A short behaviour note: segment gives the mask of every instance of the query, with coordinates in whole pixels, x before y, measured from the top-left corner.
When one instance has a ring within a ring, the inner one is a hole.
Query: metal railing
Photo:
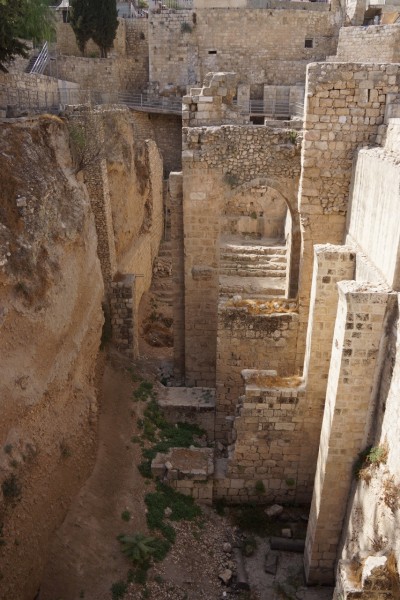
[[[105,92],[90,90],[82,90],[78,88],[60,88],[55,91],[46,91],[38,89],[21,89],[0,84],[0,106],[12,106],[17,107],[21,110],[26,110],[34,112],[45,110],[50,112],[57,111],[65,105],[77,105],[81,104],[102,105],[121,104],[138,111],[182,115],[182,103],[181,98],[156,96],[145,94],[125,92]],[[288,119],[293,116],[303,116],[304,107],[303,103],[291,103],[287,101],[259,100],[250,100],[249,105],[240,107],[241,113],[256,116],[264,116],[279,119]]]
[[[47,41],[45,42],[37,58],[34,63],[29,72],[32,73],[43,74],[45,69],[48,64],[50,60],[49,50]]]
[[[181,98],[171,97],[152,96],[147,94],[136,94],[128,92],[118,92],[116,101],[130,107],[147,112],[166,112],[176,114],[181,114],[182,110],[182,102]]]

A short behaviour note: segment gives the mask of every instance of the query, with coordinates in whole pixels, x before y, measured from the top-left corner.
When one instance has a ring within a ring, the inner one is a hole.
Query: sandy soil
[[[135,418],[131,415],[132,407],[131,397],[133,386],[130,374],[125,368],[116,366],[109,360],[105,366],[100,404],[99,425],[99,444],[96,462],[93,472],[74,501],[68,514],[53,543],[50,558],[43,579],[39,600],[74,600],[80,598],[87,600],[109,600],[111,583],[125,577],[129,566],[121,553],[116,536],[120,533],[126,533],[133,528],[145,531],[144,481],[134,465],[140,463],[140,448],[129,441],[136,430]],[[121,512],[128,509],[133,517],[127,524],[121,518]]]

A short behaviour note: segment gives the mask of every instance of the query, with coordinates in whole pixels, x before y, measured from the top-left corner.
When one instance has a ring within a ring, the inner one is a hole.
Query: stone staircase
[[[153,268],[153,280],[151,290],[156,300],[165,305],[172,306],[173,301],[173,297],[171,275],[172,264],[171,247],[171,241],[163,240],[160,245],[159,252]]]
[[[287,263],[287,254],[286,247],[276,240],[262,239],[258,240],[229,240],[222,243],[220,250],[220,295],[225,296],[237,294],[252,298],[284,295],[285,291]]]

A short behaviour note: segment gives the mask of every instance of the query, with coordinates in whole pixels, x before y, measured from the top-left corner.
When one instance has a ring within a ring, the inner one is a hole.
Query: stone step
[[[222,275],[244,277],[258,277],[260,278],[265,277],[269,277],[284,278],[286,275],[286,269],[276,270],[278,269],[263,269],[249,268],[249,271],[243,268],[228,268],[220,268],[220,274]]]
[[[266,278],[229,276],[221,275],[219,289],[220,295],[227,296],[239,295],[243,297],[257,299],[255,298],[275,297],[284,295],[285,289],[284,278],[274,278],[270,277]]]
[[[250,254],[240,253],[236,254],[223,252],[220,255],[220,261],[239,262],[262,262],[267,263],[271,262],[276,263],[285,263],[287,259],[286,255],[280,255]]]
[[[283,270],[286,268],[287,260],[277,260],[279,261],[260,259],[262,260],[251,261],[247,261],[241,260],[237,261],[233,259],[229,260],[225,258],[220,261],[220,267],[227,268],[245,268],[266,269],[270,268],[278,270]]]
[[[225,252],[231,254],[245,254],[249,255],[253,254],[260,255],[286,255],[286,246],[273,246],[253,245],[249,245],[229,244],[225,243],[220,245],[221,254]]]

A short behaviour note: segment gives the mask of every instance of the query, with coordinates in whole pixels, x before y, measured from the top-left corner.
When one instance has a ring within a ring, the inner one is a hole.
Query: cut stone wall
[[[183,209],[182,173],[171,173],[169,180],[170,206],[171,214],[171,252],[173,269],[172,270],[173,302],[174,362],[174,376],[177,381],[183,381],[185,374],[185,305],[184,300],[185,296],[184,281],[184,252]]]
[[[160,89],[179,88],[184,91],[187,86],[202,84],[207,72],[230,71],[237,72],[240,83],[283,85],[296,85],[305,81],[305,70],[308,63],[326,58],[335,52],[340,19],[329,10],[329,5],[314,3],[307,4],[285,3],[285,10],[248,9],[199,7],[195,10],[181,10],[176,13],[151,14],[149,20],[149,42],[150,82],[158,82]],[[305,48],[305,38],[313,40],[313,48]],[[190,25],[191,31],[183,32],[183,23]],[[282,2],[276,5],[281,9]]]
[[[243,188],[260,185],[271,187],[281,193],[291,211],[293,220],[292,239],[291,294],[295,295],[300,252],[300,227],[296,201],[298,176],[300,167],[298,147],[291,141],[288,130],[278,130],[265,127],[242,126],[223,126],[208,128],[184,128],[183,163],[183,193],[185,272],[185,318],[190,327],[186,326],[185,341],[185,364],[187,385],[215,386],[215,379],[218,289],[219,242],[221,218],[227,202]]]
[[[304,135],[302,150],[302,172],[299,190],[299,202],[301,215],[303,248],[299,282],[300,324],[298,355],[298,368],[303,364],[312,270],[313,245],[321,243],[341,244],[344,240],[353,162],[357,149],[376,143],[378,131],[384,121],[386,105],[399,91],[399,66],[390,64],[327,63],[309,65],[306,92]]]
[[[72,55],[68,56],[58,56],[57,62],[58,76],[63,79],[78,83],[83,90],[92,90],[110,94],[110,102],[116,103],[118,101],[117,92],[127,92],[140,93],[146,89],[148,81],[147,65],[130,57],[98,58],[89,58]]]
[[[363,149],[359,151],[353,177],[352,188],[351,210],[348,226],[348,240],[356,243],[382,273],[387,283],[395,289],[400,289],[400,223],[397,218],[393,218],[398,209],[400,182],[400,172],[398,166],[400,149],[399,145],[394,145],[386,148]],[[395,128],[393,123],[390,128]]]
[[[313,497],[307,533],[305,556],[305,569],[308,582],[331,584],[334,579],[334,568],[353,475],[353,464],[359,453],[367,446],[369,414],[375,401],[384,351],[381,345],[388,311],[392,308],[390,289],[351,281],[338,282],[339,303],[335,326],[330,367]]]
[[[218,315],[216,377],[217,398],[215,431],[216,439],[230,443],[232,433],[232,420],[236,412],[236,405],[239,397],[243,392],[243,382],[241,374],[243,369],[270,369],[278,371],[280,376],[293,375],[296,353],[298,316],[295,312],[271,314],[249,314],[246,308],[239,308],[223,305],[219,306]]]
[[[400,63],[400,24],[394,24],[392,25],[377,25],[366,27],[342,27],[339,32],[339,38],[336,56],[328,58],[330,61],[343,62],[350,62],[355,61],[365,63]]]

